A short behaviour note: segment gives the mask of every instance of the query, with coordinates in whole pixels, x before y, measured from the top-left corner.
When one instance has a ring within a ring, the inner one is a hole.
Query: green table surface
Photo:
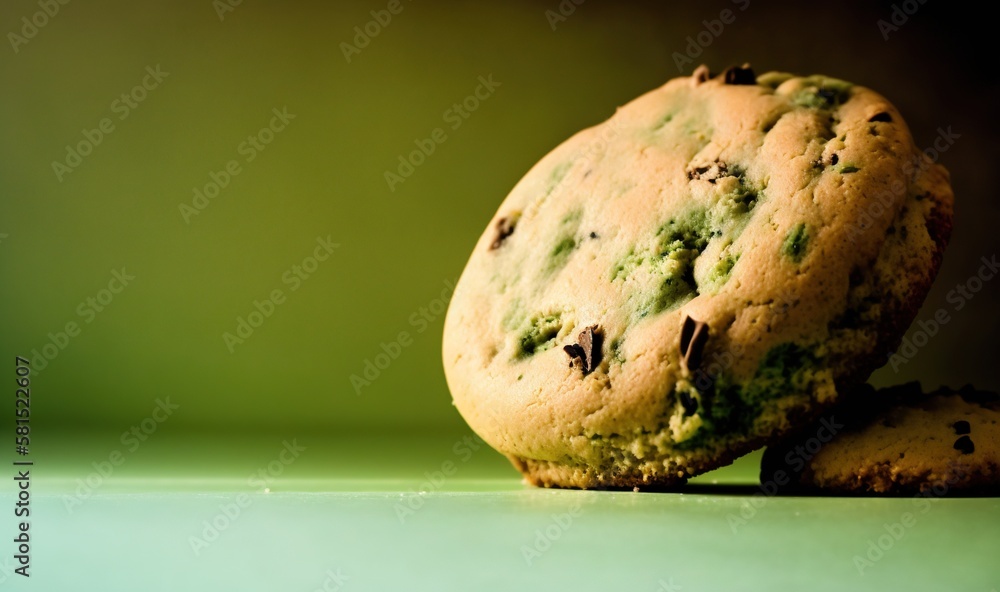
[[[759,455],[744,457],[735,464],[695,479],[683,493],[652,493],[544,490],[524,485],[505,459],[462,433],[399,432],[275,435],[161,433],[131,448],[114,436],[81,433],[37,434],[31,456],[31,578],[14,575],[13,543],[6,543],[0,566],[0,590],[345,590],[759,590],[966,590],[988,592],[1000,589],[1000,501],[995,499],[769,497],[761,493],[756,475]],[[17,495],[6,478],[0,506],[13,509]],[[14,516],[4,510],[5,540],[17,534]]]

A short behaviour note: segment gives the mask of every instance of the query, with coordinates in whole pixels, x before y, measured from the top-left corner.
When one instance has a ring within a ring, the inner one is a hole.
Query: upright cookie
[[[733,68],[712,79],[703,67],[693,77],[676,79],[622,107],[607,122],[578,133],[547,155],[516,185],[482,235],[455,290],[444,328],[443,363],[455,404],[470,426],[537,485],[593,488],[672,487],[776,439],[835,401],[839,387],[863,381],[896,345],[918,309],[937,270],[950,230],[953,200],[946,171],[919,152],[900,114],[888,101],[871,90],[826,77],[770,73],[757,77],[747,68]]]
[[[793,437],[767,449],[762,460],[761,480],[791,492],[811,491],[857,494],[925,494],[938,495],[977,493],[1000,494],[1000,396],[967,386],[957,391],[945,388],[923,395],[918,382],[876,392],[871,389],[858,391],[820,423],[804,428]]]

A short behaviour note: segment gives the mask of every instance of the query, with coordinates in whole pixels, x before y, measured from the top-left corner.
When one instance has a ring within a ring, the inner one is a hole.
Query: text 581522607
[[[15,380],[16,384],[15,399],[15,453],[24,458],[13,462],[15,474],[13,479],[17,484],[17,497],[15,503],[14,514],[17,519],[16,532],[13,541],[16,545],[14,559],[19,566],[14,570],[18,574],[29,578],[31,537],[30,532],[30,471],[34,461],[28,460],[30,449],[30,361],[17,355],[15,359]]]

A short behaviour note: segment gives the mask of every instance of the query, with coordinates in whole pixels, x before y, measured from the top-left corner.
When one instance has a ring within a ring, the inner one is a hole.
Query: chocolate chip
[[[703,350],[709,336],[709,328],[707,324],[703,322],[697,321],[686,315],[682,328],[680,343],[681,362],[684,368],[690,373],[696,371],[700,364]]]
[[[960,420],[961,421],[956,421],[953,425],[956,435],[960,435],[969,434],[971,431],[971,427],[968,421]]]
[[[563,349],[570,358],[569,366],[572,367],[575,363],[579,362],[582,366],[585,355],[581,347],[577,344],[563,346]]]
[[[692,78],[695,86],[707,81],[711,78],[711,74],[709,69],[706,65],[702,64],[695,69],[692,75]]]
[[[589,236],[592,239],[596,239],[598,238],[598,234],[595,232],[591,232],[590,231]]]
[[[837,154],[833,154],[830,161],[831,165],[836,165],[839,161],[839,157]]]
[[[594,370],[600,363],[601,359],[603,336],[598,325],[593,325],[583,330],[578,336],[578,343],[564,346],[564,350],[570,357],[570,364],[571,366],[578,362],[584,375],[588,374]]]
[[[881,112],[872,116],[868,121],[871,122],[883,122],[890,123],[893,121],[891,115],[886,112]]]
[[[682,327],[680,339],[680,348],[682,356],[685,355],[694,333],[694,331],[697,325],[697,321],[688,316],[685,316]]]
[[[514,232],[517,221],[517,217],[503,217],[498,219],[495,226],[496,230],[496,235],[490,246],[490,250],[495,250],[499,248],[510,235]]]
[[[964,454],[969,454],[974,453],[975,447],[973,442],[969,436],[965,435],[956,440],[954,444],[954,448],[960,451]]]
[[[724,72],[724,80],[725,84],[736,85],[752,85],[756,84],[756,78],[752,69],[749,64],[745,64],[741,67],[732,66]]]

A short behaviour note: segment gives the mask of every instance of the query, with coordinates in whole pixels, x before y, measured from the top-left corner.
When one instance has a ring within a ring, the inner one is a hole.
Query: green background
[[[409,317],[431,304],[461,271],[473,244],[506,193],[532,164],[571,133],[611,116],[615,107],[679,74],[672,57],[726,7],[738,15],[698,58],[717,69],[746,60],[757,68],[826,73],[879,89],[901,108],[920,146],[929,146],[942,126],[962,135],[940,160],[953,171],[958,203],[955,238],[921,319],[946,306],[947,291],[976,272],[979,256],[996,254],[997,202],[988,186],[996,118],[985,115],[997,85],[990,75],[974,74],[965,49],[940,29],[941,10],[927,5],[885,41],[876,24],[891,8],[848,9],[841,5],[792,10],[754,2],[742,13],[734,2],[676,6],[585,2],[553,31],[545,14],[559,3],[402,3],[402,10],[349,64],[341,49],[384,3],[244,2],[220,20],[210,1],[69,3],[16,54],[7,46],[1,55],[0,157],[0,266],[0,318],[4,359],[42,349],[71,320],[83,328],[37,377],[37,424],[120,427],[145,418],[156,397],[169,396],[182,407],[171,423],[177,429],[335,429],[346,426],[460,426],[450,403],[439,359],[441,317],[418,334]],[[881,372],[879,383],[909,380],[1000,388],[994,367],[997,285],[989,284],[898,372]],[[276,287],[289,297],[233,354],[221,337]],[[72,173],[59,182],[51,164],[107,116],[116,127]],[[439,126],[449,137],[393,192],[383,174]],[[414,342],[358,396],[349,380],[404,330]],[[233,158],[243,170],[188,224],[178,209]],[[236,148],[270,122],[272,108],[285,108],[296,118],[249,164]],[[310,254],[319,235],[341,246],[293,293],[281,275]],[[110,104],[158,65],[169,74],[122,122]],[[121,266],[137,278],[88,324],[76,308],[99,293]],[[476,90],[479,75],[501,84],[456,131],[443,118],[446,110]],[[32,2],[4,2],[0,20],[10,32],[38,7]],[[816,31],[796,30],[793,23],[828,18],[837,23]]]
[[[182,538],[212,516],[213,501],[199,496],[256,490],[246,477],[272,461],[284,442],[297,439],[311,451],[270,483],[280,495],[247,537],[283,531],[300,552],[279,573],[304,575],[318,565],[301,566],[326,523],[356,530],[380,522],[369,513],[391,512],[396,492],[417,491],[468,433],[451,403],[439,361],[442,293],[458,277],[474,243],[507,192],[533,163],[576,130],[601,122],[630,99],[706,62],[716,71],[748,60],[756,69],[828,74],[875,88],[901,108],[919,146],[931,146],[941,127],[961,135],[939,159],[951,171],[958,202],[954,238],[919,320],[945,309],[949,319],[905,364],[876,373],[878,385],[908,381],[1000,389],[996,368],[997,282],[988,282],[958,310],[950,291],[968,280],[1000,246],[995,230],[1000,211],[993,186],[998,81],[975,57],[995,55],[985,18],[938,2],[926,3],[885,39],[877,24],[897,10],[891,2],[804,3],[752,2],[439,2],[401,0],[402,10],[348,62],[342,50],[387,2],[243,2],[220,17],[211,0],[70,2],[16,49],[9,41],[40,8],[33,0],[7,0],[0,7],[0,148],[0,359],[9,361],[66,344],[32,374],[32,430],[46,542],[36,547],[54,590],[107,560],[96,550],[57,570],[101,525],[111,549],[147,520],[151,532],[177,530],[180,549],[143,548],[197,573],[270,558],[271,547],[244,539],[209,563],[193,563]],[[715,572],[706,557],[776,545],[789,557],[774,585],[801,585],[819,572],[827,582],[876,587],[901,576],[924,582],[928,574],[903,568],[926,563],[948,540],[954,553],[997,548],[997,537],[954,542],[949,520],[971,528],[978,517],[996,523],[1000,510],[993,500],[943,500],[933,522],[874,578],[854,581],[850,555],[904,506],[878,501],[819,500],[776,500],[756,536],[742,540],[699,536],[681,565],[685,589],[717,588],[741,570],[780,564],[744,560],[734,572]],[[452,541],[437,557],[449,565],[497,551],[480,533],[494,529],[513,545],[548,521],[546,501],[517,519],[520,500],[552,493],[525,490],[502,458],[484,449],[441,489],[427,492],[439,504],[416,530],[372,529],[373,537],[416,548],[419,540]],[[721,497],[597,497],[605,513],[560,553],[615,538],[614,524],[648,544],[663,512],[683,511],[689,498],[725,532],[724,514],[712,504],[738,508],[754,490],[754,457],[724,480],[746,487]],[[63,499],[117,449],[126,456],[78,513],[63,512]],[[277,288],[287,297],[245,342],[230,349],[222,338]],[[384,176],[438,127],[447,137],[403,182],[390,188]],[[854,507],[863,526],[833,534],[839,553],[796,544],[798,528],[829,530]],[[115,128],[60,181],[52,166],[107,117]],[[235,158],[241,169],[203,210],[186,220],[180,208]],[[294,292],[282,277],[312,253],[320,236],[339,245]],[[274,108],[295,116],[250,163],[238,146],[269,124]],[[676,542],[630,554],[626,538],[606,555],[638,569],[655,557],[685,552]],[[405,330],[410,335],[394,360],[358,392],[351,381]],[[475,91],[483,76],[500,84],[455,130],[446,112]],[[158,66],[168,76],[124,117],[115,102]],[[122,267],[135,278],[96,315],[85,312]],[[995,570],[973,561],[963,583],[983,589],[1000,582]],[[144,422],[156,431],[130,451],[121,435]],[[702,527],[697,514],[659,527],[690,535]],[[691,63],[675,62],[699,34],[711,41]],[[653,591],[672,571],[653,571],[629,582]],[[726,8],[737,16],[717,37],[703,32]],[[148,423],[158,399],[178,406],[163,423]],[[356,577],[357,589],[385,589],[405,582]],[[486,562],[482,568],[523,583],[506,564]],[[379,575],[375,552],[351,573]],[[460,544],[480,514],[479,547]],[[434,560],[419,554],[403,567],[431,570]],[[263,567],[253,568],[260,589],[271,588]],[[427,589],[434,580],[429,572],[407,585]],[[81,328],[76,336],[58,336],[71,321]],[[304,506],[319,511],[320,522],[298,514]],[[448,491],[484,494],[455,501]],[[590,567],[614,574],[613,565],[597,561]],[[445,586],[461,589],[458,569]],[[151,510],[162,505],[178,522]],[[200,586],[179,576],[172,585]]]

